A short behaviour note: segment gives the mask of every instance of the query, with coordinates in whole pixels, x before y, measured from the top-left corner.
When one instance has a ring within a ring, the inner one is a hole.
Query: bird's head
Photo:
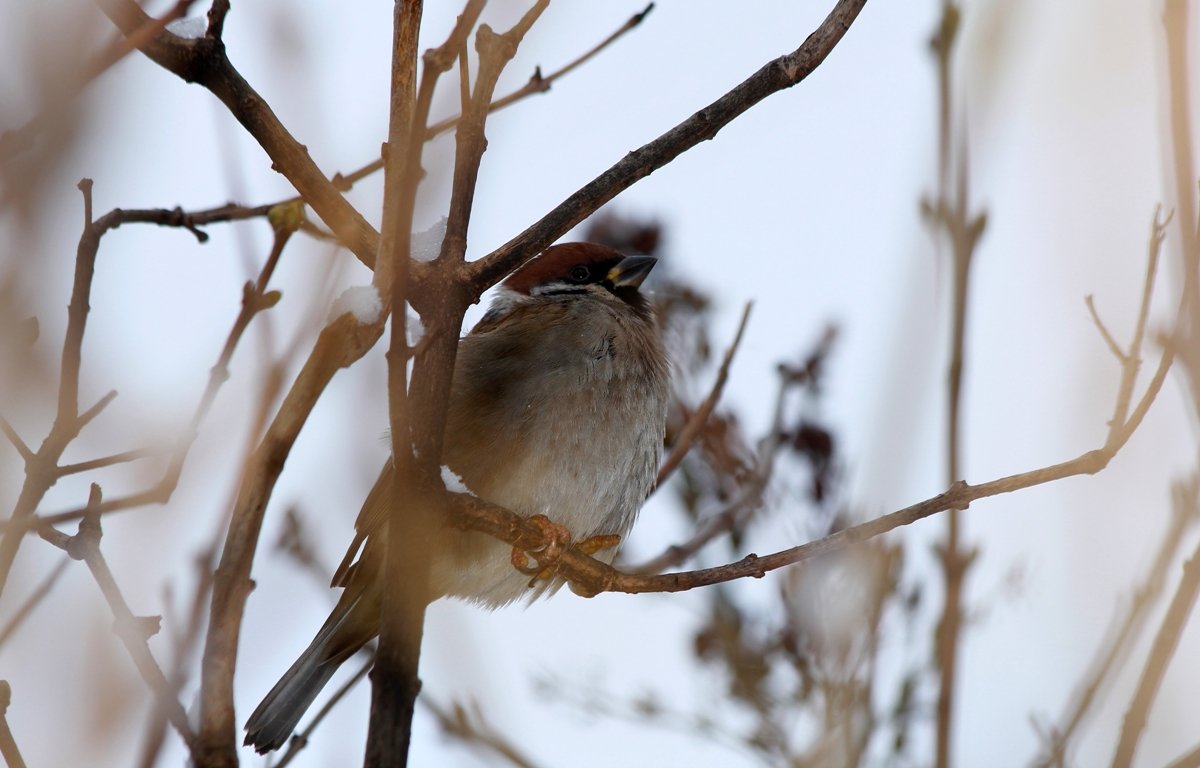
[[[541,301],[556,302],[590,298],[610,303],[618,302],[644,317],[650,317],[650,305],[639,288],[657,262],[656,258],[645,256],[625,256],[612,248],[592,243],[566,243],[550,247],[516,271],[505,280],[484,321],[496,321],[515,306]]]

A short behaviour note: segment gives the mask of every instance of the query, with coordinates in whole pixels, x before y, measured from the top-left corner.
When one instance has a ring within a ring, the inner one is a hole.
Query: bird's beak
[[[623,259],[609,271],[606,277],[607,281],[612,284],[614,288],[625,287],[639,287],[657,263],[657,258],[646,256],[630,256]]]

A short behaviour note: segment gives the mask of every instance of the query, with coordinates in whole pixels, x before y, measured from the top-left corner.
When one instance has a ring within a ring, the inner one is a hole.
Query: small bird
[[[651,305],[639,288],[656,263],[654,257],[628,256],[596,243],[570,243],[551,246],[503,281],[486,315],[459,343],[447,415],[443,461],[475,495],[525,516],[564,527],[573,540],[608,563],[616,553],[611,547],[627,534],[654,484],[663,444],[669,395],[669,365]],[[281,747],[336,668],[379,633],[380,605],[378,523],[385,519],[393,470],[387,464],[360,511],[355,537],[332,582],[344,590],[335,608],[306,650],[265,697],[247,721],[245,743],[262,753]],[[493,608],[556,591],[562,580],[530,580],[529,570],[517,568],[525,556],[490,536],[445,527],[435,535],[429,601],[449,595]]]

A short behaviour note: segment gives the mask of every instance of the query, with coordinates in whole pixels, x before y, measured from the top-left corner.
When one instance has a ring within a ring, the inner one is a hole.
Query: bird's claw
[[[555,571],[557,562],[562,552],[571,545],[571,534],[565,527],[552,521],[544,515],[529,516],[528,521],[539,529],[541,545],[533,549],[525,549],[518,545],[512,548],[511,562],[515,569],[524,574],[532,577],[531,583],[550,578]],[[604,534],[589,537],[575,544],[576,549],[590,556],[602,550],[616,547],[621,541],[620,535]]]

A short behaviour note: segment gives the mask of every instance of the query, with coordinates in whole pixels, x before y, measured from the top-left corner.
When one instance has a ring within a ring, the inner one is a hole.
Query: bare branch
[[[34,453],[22,439],[7,419],[0,415],[0,430],[14,447],[25,462],[33,461],[35,457]]]
[[[158,704],[191,751],[195,752],[196,740],[187,721],[187,715],[161,669],[155,660],[147,644],[148,637],[157,631],[157,616],[151,622],[134,616],[129,608],[99,547],[102,534],[98,513],[91,513],[81,521],[78,534],[65,540],[52,542],[64,549],[74,559],[83,560],[93,575],[114,616],[114,627],[147,685],[155,695]],[[101,494],[99,486],[92,483],[89,502],[93,507],[99,503]],[[146,631],[148,624],[153,626],[153,632]]]
[[[1101,336],[1112,353],[1121,364],[1126,363],[1126,355],[1099,316],[1095,304],[1093,295],[1090,294],[1085,297],[1085,303],[1093,322]]]

